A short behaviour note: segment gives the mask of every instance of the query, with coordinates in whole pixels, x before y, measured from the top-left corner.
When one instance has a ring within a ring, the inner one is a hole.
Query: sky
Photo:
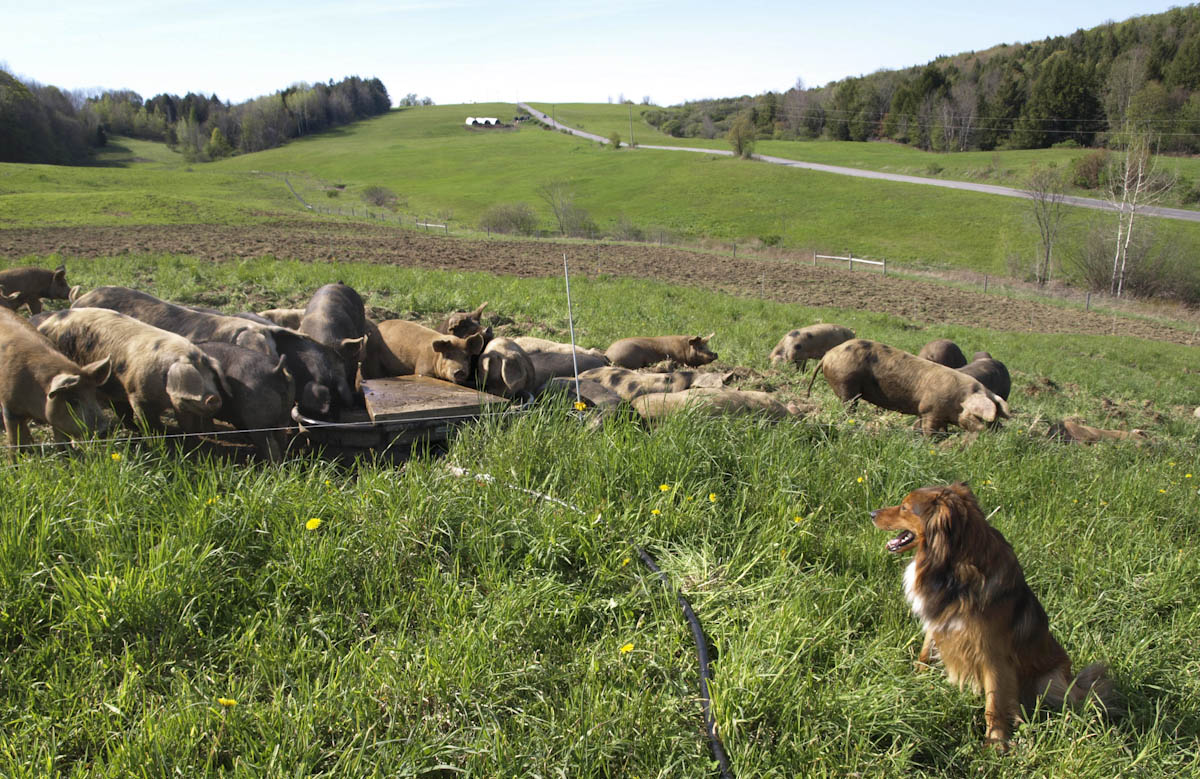
[[[800,79],[809,87],[851,76],[927,63],[938,56],[988,48],[999,43],[1029,42],[1181,5],[1153,0],[1010,0],[1000,3],[936,0],[921,2],[767,2],[648,0],[511,0],[507,2],[467,0],[295,0],[183,2],[179,0],[4,0],[0,38],[0,65],[21,78],[68,89],[130,89],[142,95],[204,93],[235,103],[279,90],[297,82],[336,81],[351,75],[380,78],[395,101],[411,92],[440,104],[525,101],[597,103],[622,98],[670,106],[687,100],[787,90]]]

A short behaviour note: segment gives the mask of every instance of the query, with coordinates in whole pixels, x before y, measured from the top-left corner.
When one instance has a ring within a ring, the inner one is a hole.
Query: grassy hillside
[[[8,658],[0,667],[0,774],[114,776],[216,773],[336,776],[452,775],[712,776],[697,716],[695,661],[677,606],[631,555],[627,540],[646,546],[695,605],[716,652],[714,690],[718,724],[738,776],[963,775],[1179,776],[1197,772],[1200,690],[1192,648],[1200,638],[1200,601],[1195,592],[1200,426],[1192,417],[1194,348],[1103,337],[1043,336],[958,328],[936,332],[1003,358],[1014,372],[1013,421],[970,447],[913,436],[907,419],[863,407],[848,413],[819,382],[815,417],[793,424],[683,417],[648,432],[625,419],[588,431],[554,402],[517,420],[490,420],[463,430],[444,459],[419,457],[401,470],[371,463],[343,470],[314,458],[245,466],[179,456],[155,445],[107,444],[69,455],[30,455],[5,470],[0,528],[0,642]],[[949,685],[940,668],[922,677],[910,672],[920,633],[901,597],[902,561],[889,556],[866,512],[898,501],[915,485],[970,479],[985,511],[1013,544],[1057,634],[1078,665],[1107,660],[1131,714],[1112,726],[1090,714],[1042,716],[1021,727],[1007,757],[982,748],[982,698]],[[210,263],[183,256],[135,256],[71,262],[72,282],[136,284],[166,297],[236,309],[299,299],[321,283],[345,278],[376,307],[426,318],[485,299],[522,331],[562,338],[567,327],[559,282],[352,264],[319,265],[270,260]],[[738,299],[650,282],[580,278],[572,286],[579,341],[594,346],[634,333],[718,329],[721,364],[751,367],[760,383],[797,397],[808,377],[771,370],[765,356],[780,332],[816,318],[846,323],[863,335],[914,350],[935,334],[899,317]],[[1067,412],[1112,426],[1150,427],[1157,442],[1146,446],[1065,446],[1040,437],[1046,422]],[[497,475],[496,485],[450,477],[444,461]],[[539,490],[579,506],[582,516],[507,487]]]
[[[246,223],[315,217],[293,199],[281,179],[286,173],[305,197],[319,205],[362,210],[364,189],[383,185],[399,195],[397,210],[407,216],[449,221],[457,231],[473,229],[486,209],[498,203],[528,202],[538,211],[547,230],[553,226],[549,207],[539,198],[539,187],[552,180],[569,181],[577,200],[605,230],[623,217],[652,235],[660,231],[686,239],[745,243],[761,240],[795,248],[879,257],[915,266],[969,268],[993,274],[1007,274],[1010,263],[1034,256],[1039,242],[1026,204],[1018,200],[795,170],[713,156],[639,150],[618,151],[531,126],[499,131],[468,130],[461,125],[466,112],[510,117],[515,107],[496,104],[405,109],[321,136],[303,139],[278,149],[207,164],[183,166],[161,151],[142,153],[124,141],[130,152],[114,154],[115,167],[0,166],[0,227],[94,224]],[[1200,226],[1155,219],[1155,227],[1176,242],[1184,254],[1200,251]],[[1075,209],[1060,245],[1060,257],[1081,239],[1083,225],[1103,217]],[[826,145],[836,158],[840,145]]]

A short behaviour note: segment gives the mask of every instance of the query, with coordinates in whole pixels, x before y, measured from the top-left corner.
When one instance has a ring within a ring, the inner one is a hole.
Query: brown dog
[[[1031,710],[1040,698],[1047,707],[1060,708],[1064,701],[1079,705],[1091,696],[1107,712],[1116,714],[1111,683],[1103,677],[1103,664],[1090,665],[1073,678],[1069,657],[1049,631],[1047,615],[1028,585],[1011,546],[983,517],[974,495],[964,482],[951,485],[925,487],[909,493],[900,505],[870,512],[876,527],[901,531],[885,548],[894,555],[914,548],[916,556],[904,574],[905,593],[914,613],[922,621],[926,635],[917,661],[929,664],[935,645],[951,680],[985,694],[986,741],[1004,749],[1021,705]]]

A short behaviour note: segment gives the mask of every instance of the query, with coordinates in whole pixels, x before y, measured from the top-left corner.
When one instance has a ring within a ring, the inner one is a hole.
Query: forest
[[[935,151],[1043,148],[1055,145],[1118,146],[1132,129],[1154,135],[1160,152],[1200,153],[1200,6],[1192,5],[1026,44],[998,45],[986,51],[940,57],[930,63],[901,70],[885,70],[808,89],[801,79],[787,92],[695,101],[678,106],[643,110],[646,121],[675,137],[724,137],[738,116],[749,116],[759,139],[889,140]]]
[[[131,90],[107,90],[94,94],[23,81],[0,68],[0,162],[71,164],[86,162],[94,148],[105,145],[110,134],[165,142],[190,161],[203,161],[276,147],[289,140],[387,112],[392,106],[386,87],[378,78],[347,77],[337,83],[296,84],[275,93],[236,104],[221,101],[218,96],[189,93],[182,97],[163,93],[146,100]]]

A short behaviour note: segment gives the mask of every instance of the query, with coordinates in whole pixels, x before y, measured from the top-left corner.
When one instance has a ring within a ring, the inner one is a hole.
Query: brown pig
[[[820,359],[830,349],[837,345],[855,337],[853,330],[836,324],[821,323],[791,330],[782,337],[769,356],[773,364],[792,362],[803,372],[809,359]]]
[[[854,339],[831,349],[822,359],[819,366],[834,393],[844,402],[852,402],[860,398],[882,408],[918,416],[923,431],[926,435],[945,430],[948,425],[954,424],[967,431],[974,432],[1010,415],[1007,403],[977,380],[960,372],[884,344],[864,339]]]
[[[967,364],[965,356],[959,347],[950,339],[936,339],[925,344],[917,355],[924,359],[955,369],[959,369]]]
[[[476,309],[470,312],[458,311],[450,313],[436,328],[438,332],[462,338],[468,337],[476,332],[483,332],[485,343],[491,340],[492,332],[490,327],[484,328],[482,324],[482,314],[488,303],[484,302]]]
[[[295,330],[299,330],[306,308],[280,308],[257,312],[259,316],[279,326]]]
[[[108,309],[80,307],[58,311],[42,321],[38,328],[67,356],[81,364],[105,358],[112,359],[112,382],[104,389],[116,403],[119,415],[138,426],[161,428],[161,413],[172,409],[182,429],[189,432],[202,432],[206,427],[204,422],[218,412],[222,405],[217,366],[211,358],[185,338]]]
[[[5,308],[0,308],[0,406],[9,445],[14,446],[31,442],[28,424],[30,419],[47,423],[53,428],[55,440],[60,441],[82,437],[89,431],[103,428],[102,412],[97,396],[97,388],[109,379],[111,361],[106,358],[81,367],[57,350],[51,342],[20,316]],[[16,449],[9,449],[9,459],[15,459]]]
[[[430,376],[464,385],[471,379],[471,358],[481,353],[483,337],[477,333],[465,339],[443,334],[413,321],[394,319],[377,324],[380,337],[379,368],[384,376],[414,374]]]
[[[37,314],[42,311],[41,298],[56,299],[69,299],[72,289],[66,282],[66,267],[61,265],[54,270],[32,267],[17,268],[0,271],[0,291],[7,296],[18,292],[17,305],[9,307],[15,310],[22,304],[27,305],[31,315]]]
[[[683,370],[665,373],[643,373],[615,366],[605,366],[592,369],[580,374],[580,379],[597,382],[614,392],[626,401],[631,401],[637,397],[650,393],[679,392],[695,387],[712,388],[721,388],[731,374],[714,372],[704,373],[688,370]]]
[[[719,388],[694,388],[676,392],[662,392],[640,395],[630,403],[643,419],[655,420],[686,409],[694,409],[699,413],[716,416],[738,414],[762,414],[773,419],[784,419],[801,415],[810,410],[791,402],[785,404],[765,392]]]
[[[573,350],[571,344],[557,342],[529,336],[524,336],[511,339],[522,348],[532,362],[536,374],[531,389],[536,395],[545,384],[555,377],[573,377],[577,370],[581,373],[587,370],[609,364],[609,360],[605,353],[596,349],[588,349],[576,346]]]
[[[1065,442],[1090,444],[1105,441],[1122,441],[1129,440],[1140,442],[1148,440],[1149,436],[1142,429],[1134,429],[1129,431],[1102,429],[1084,424],[1082,420],[1074,417],[1069,417],[1051,425],[1047,433],[1048,437]]]
[[[670,359],[679,364],[695,367],[707,364],[717,359],[718,355],[709,349],[707,343],[716,333],[710,333],[707,337],[682,335],[649,337],[634,337],[621,339],[611,344],[605,353],[612,365],[632,369],[636,369],[652,365],[663,360]]]
[[[492,394],[508,397],[516,397],[531,393],[536,389],[535,383],[537,376],[533,362],[523,348],[512,339],[502,337],[493,339],[484,346],[478,360],[477,375],[484,390]]]
[[[1009,396],[1011,389],[1011,378],[1007,367],[1000,361],[993,358],[986,352],[976,352],[971,362],[957,369],[961,372],[979,380],[985,387],[1006,400]]]

